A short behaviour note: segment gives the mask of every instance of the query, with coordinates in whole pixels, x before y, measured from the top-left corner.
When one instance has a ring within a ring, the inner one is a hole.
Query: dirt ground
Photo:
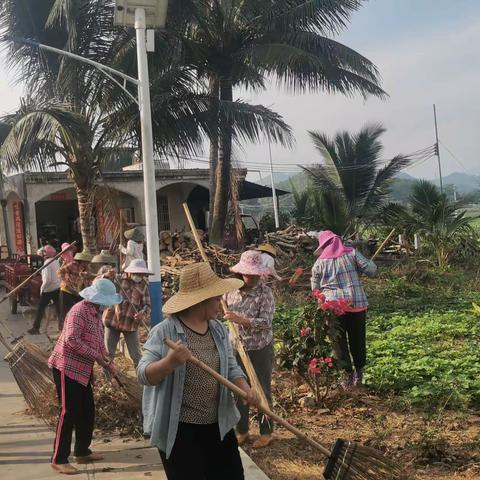
[[[367,390],[359,391],[351,394],[333,393],[323,407],[309,408],[300,406],[300,399],[308,393],[304,385],[290,386],[296,384],[292,378],[276,374],[274,382],[275,400],[274,410],[304,432],[327,446],[331,446],[337,438],[352,440],[381,450],[406,468],[412,479],[423,480],[444,480],[452,478],[466,480],[480,479],[480,416],[474,413],[434,412],[430,415],[395,409],[390,400],[379,398]],[[257,451],[246,445],[247,452],[265,473],[273,480],[316,480],[323,478],[324,458],[284,429],[278,428],[275,432],[275,439],[269,448]],[[252,434],[257,433],[253,423]]]

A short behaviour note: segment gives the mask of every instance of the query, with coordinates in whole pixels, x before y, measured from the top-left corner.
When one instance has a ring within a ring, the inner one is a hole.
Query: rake
[[[251,385],[260,395],[262,405],[268,406],[268,402],[266,398],[254,368],[248,355],[241,341],[236,325],[232,321],[229,324],[229,330],[231,334],[235,348],[236,348],[244,366]],[[209,260],[199,236],[189,209],[188,205],[184,202],[183,207],[198,249],[199,250],[203,260],[209,264]],[[224,312],[229,311],[225,301],[222,299],[221,304]]]
[[[328,480],[408,480],[409,476],[394,462],[386,457],[378,450],[352,442],[341,439],[337,440],[332,451],[308,436],[279,416],[274,413],[266,406],[261,404],[258,408],[275,422],[279,424],[320,452],[329,459],[323,473],[324,478]],[[192,355],[188,360],[211,375],[220,383],[232,391],[239,397],[243,399],[247,399],[247,394],[241,389],[214,370]],[[170,349],[176,349],[176,344],[171,340],[167,338],[163,341]]]

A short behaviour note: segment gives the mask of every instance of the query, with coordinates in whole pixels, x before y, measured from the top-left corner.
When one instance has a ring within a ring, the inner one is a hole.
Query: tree
[[[316,148],[324,160],[324,164],[310,169],[306,169],[313,183],[319,190],[321,194],[318,206],[321,210],[325,225],[339,234],[350,236],[360,233],[362,227],[372,222],[377,214],[381,206],[385,204],[390,180],[412,162],[408,156],[398,155],[381,166],[381,155],[383,148],[379,138],[386,130],[380,125],[372,124],[364,127],[356,134],[351,134],[347,132],[339,132],[332,138],[322,132],[309,132]]]
[[[90,250],[96,250],[92,213],[94,204],[96,182],[101,174],[102,163],[119,146],[139,147],[141,142],[138,107],[129,95],[94,68],[71,59],[43,52],[29,45],[10,43],[11,65],[27,83],[28,90],[35,93],[34,97],[26,99],[18,112],[5,118],[13,128],[4,148],[7,166],[12,170],[29,168],[44,171],[51,165],[66,166],[74,182],[77,193],[83,243]],[[114,67],[136,76],[135,36],[132,29],[114,28],[112,24],[113,7],[111,1],[93,0],[81,0],[73,4],[67,0],[5,0],[0,6],[2,29],[13,37],[25,37],[63,49]],[[157,41],[157,55],[150,58],[152,117],[155,149],[156,153],[190,154],[200,148],[204,137],[211,132],[210,96],[204,92],[192,67],[181,63],[178,50],[165,36]],[[255,140],[261,131],[267,130],[273,135],[289,135],[289,129],[279,115],[264,107],[235,102],[217,107],[221,117],[227,116],[240,136]],[[129,86],[132,95],[136,96],[136,87]]]
[[[182,42],[186,62],[196,66],[200,76],[209,82],[211,95],[228,104],[233,101],[233,89],[241,85],[256,89],[264,89],[268,78],[274,76],[280,84],[296,92],[325,90],[330,93],[385,95],[379,86],[378,71],[371,62],[354,51],[328,37],[346,27],[351,13],[361,6],[361,0],[338,0],[334,2],[322,0],[216,0],[186,0],[182,3],[188,26],[183,23],[175,33]],[[218,121],[218,130],[211,135],[211,171],[216,176],[212,214],[211,239],[218,243],[222,240],[230,193],[230,181],[232,146],[236,133],[230,117],[226,116],[223,121]],[[274,141],[284,141],[280,136],[269,134]]]
[[[386,224],[402,230],[411,237],[415,234],[419,235],[424,249],[432,253],[438,266],[443,269],[447,267],[453,254],[458,250],[470,249],[478,253],[479,249],[478,242],[478,237],[471,225],[472,218],[467,217],[464,202],[451,202],[446,195],[441,193],[438,187],[425,180],[419,180],[413,186],[407,209],[397,204],[390,204],[385,206],[381,215]]]

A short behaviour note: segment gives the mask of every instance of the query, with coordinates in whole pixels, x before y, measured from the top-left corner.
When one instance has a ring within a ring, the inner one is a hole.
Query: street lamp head
[[[115,0],[115,8],[114,25],[133,27],[135,26],[135,10],[142,7],[145,11],[146,23],[146,27],[151,28],[164,28],[166,23],[168,0]]]

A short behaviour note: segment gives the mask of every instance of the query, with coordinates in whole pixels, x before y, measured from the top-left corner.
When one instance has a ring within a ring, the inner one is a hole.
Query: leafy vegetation
[[[373,390],[394,400],[397,405],[431,411],[440,408],[455,409],[480,408],[480,353],[478,346],[480,335],[480,319],[477,312],[472,307],[472,303],[480,303],[480,290],[478,286],[478,272],[454,270],[442,271],[428,268],[419,264],[412,264],[381,272],[378,278],[365,281],[370,300],[370,307],[367,333],[368,363],[366,370],[366,382]],[[289,336],[292,329],[299,331],[299,324],[311,315],[311,302],[306,301],[301,307],[290,307],[291,303],[278,305],[275,321],[276,336],[280,340]]]

